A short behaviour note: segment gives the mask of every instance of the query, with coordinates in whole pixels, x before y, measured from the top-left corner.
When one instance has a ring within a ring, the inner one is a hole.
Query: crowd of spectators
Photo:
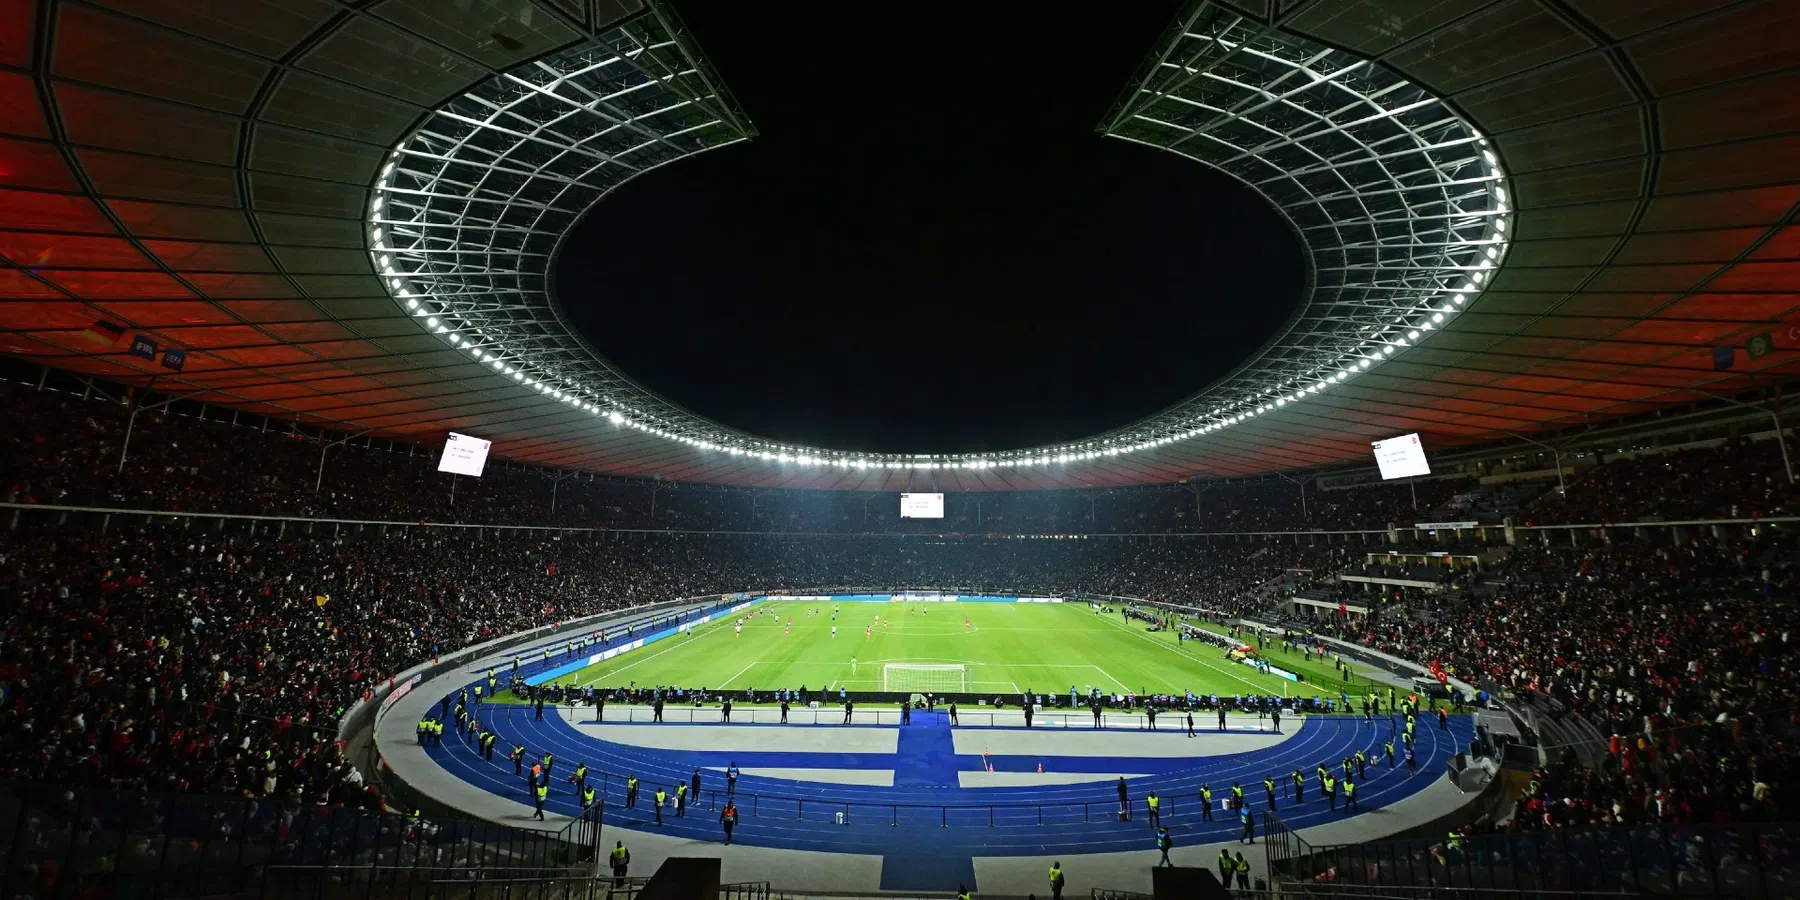
[[[1547,493],[1527,512],[1526,519],[1535,522],[1590,523],[1718,518],[1751,519],[1792,515],[1800,506],[1800,486],[1789,481],[1779,445],[1773,440],[1750,441],[1734,440],[1716,446],[1620,457],[1595,467],[1570,484],[1565,494]]]
[[[1491,595],[1435,610],[1426,615],[1379,616],[1348,636],[1379,650],[1421,662],[1441,662],[1451,673],[1486,686],[1546,700],[1546,708],[1585,720],[1609,741],[1597,765],[1582,765],[1574,753],[1553,752],[1553,766],[1538,774],[1512,822],[1527,830],[1573,824],[1622,824],[1794,819],[1800,812],[1800,688],[1796,688],[1795,641],[1800,639],[1800,611],[1795,602],[1800,560],[1793,538],[1770,528],[1715,535],[1701,534],[1682,544],[1622,542],[1584,548],[1517,550],[1490,578]]]
[[[15,422],[0,445],[9,502],[184,511],[599,527],[567,540],[527,534],[469,539],[416,528],[363,533],[354,539],[175,530],[12,532],[0,540],[0,735],[14,751],[0,761],[0,776],[153,791],[188,791],[368,805],[376,800],[332,741],[337,717],[385,677],[444,651],[550,622],[677,597],[738,590],[903,586],[1132,596],[1235,615],[1301,589],[1354,598],[1332,572],[1394,573],[1355,544],[1218,539],[974,537],[1378,527],[1414,511],[1410,485],[1306,493],[1286,481],[1171,487],[1159,490],[952,494],[942,522],[903,523],[887,495],[718,488],[572,476],[508,466],[457,483],[455,501],[428,451],[351,443],[326,450],[325,478],[315,491],[322,445],[312,436],[175,415],[141,414],[122,468],[126,413],[117,403],[6,385]],[[1325,612],[1317,630],[1445,669],[1488,688],[1541,698],[1612,737],[1597,765],[1560,753],[1521,799],[1514,826],[1793,818],[1800,793],[1794,655],[1796,546],[1778,528],[1707,530],[1594,546],[1520,547],[1453,576],[1449,595],[1402,591],[1356,622]],[[1591,470],[1529,510],[1542,521],[1616,521],[1786,514],[1791,494],[1778,454],[1766,441],[1618,460]],[[1421,505],[1452,496],[1458,483],[1420,483]],[[938,532],[875,540],[829,536],[912,528]]]
[[[186,791],[364,802],[367,793],[332,743],[337,720],[364,693],[398,671],[446,651],[559,620],[684,596],[783,587],[928,585],[972,590],[1116,594],[1234,609],[1233,590],[1252,587],[1308,560],[1255,545],[1165,544],[1148,538],[1093,540],[922,540],[639,534],[601,535],[586,541],[501,536],[474,542],[407,529],[357,540],[201,535],[171,528],[96,535],[80,533],[9,534],[0,538],[0,739],[15,750],[0,761],[0,776],[150,791]]]
[[[129,409],[116,401],[0,382],[0,399],[14,414],[14,426],[0,441],[4,500],[16,503],[368,520],[779,533],[1135,534],[1373,528],[1409,522],[1471,482],[1424,481],[1417,484],[1375,484],[1340,490],[1307,489],[1281,479],[1110,490],[948,493],[943,520],[901,520],[895,495],[882,493],[752,489],[602,477],[490,462],[482,478],[454,477],[436,470],[435,448],[376,441],[321,442],[316,434],[255,420],[255,427],[159,409],[141,410],[125,448]]]
[[[436,471],[435,448],[370,440],[334,443],[335,438],[255,419],[255,427],[159,409],[141,411],[125,448],[129,408],[113,400],[0,382],[0,399],[14,415],[13,426],[0,441],[0,462],[7,473],[0,499],[16,503],[368,520],[774,533],[1128,534],[1226,533],[1387,528],[1435,517],[1456,519],[1480,492],[1469,478],[1306,489],[1282,479],[1074,491],[949,492],[942,520],[901,519],[895,495],[875,492],[753,489],[597,476],[492,461],[481,478],[456,477]],[[1613,459],[1581,472],[1561,494],[1546,481],[1530,482],[1542,491],[1518,516],[1521,524],[1608,523],[1718,517],[1767,518],[1800,509],[1800,488],[1788,483],[1779,448],[1767,440]]]

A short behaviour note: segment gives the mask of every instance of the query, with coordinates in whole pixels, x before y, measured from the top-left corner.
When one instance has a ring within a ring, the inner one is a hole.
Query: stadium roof
[[[1627,415],[1788,380],[1800,332],[1800,5],[1782,0],[1218,0],[1185,9],[1099,126],[1104,133],[1216,166],[1263,192],[1301,235],[1311,257],[1310,293],[1286,331],[1196,398],[1111,435],[1013,454],[897,458],[768,445],[677,408],[616,372],[564,324],[546,288],[562,234],[611,188],[648,169],[756,135],[666,2],[559,0],[21,0],[0,9],[0,350],[68,369],[351,432],[429,441],[452,429],[491,438],[502,457],[678,480],[832,488],[980,490],[1140,484],[1193,476],[1245,475],[1367,460],[1370,440],[1418,430],[1435,449]]]

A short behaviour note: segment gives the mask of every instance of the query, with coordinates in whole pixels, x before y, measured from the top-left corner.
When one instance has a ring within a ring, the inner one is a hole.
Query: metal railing
[[[851,696],[858,704],[847,722],[841,704],[836,700],[816,708],[794,705],[785,719],[778,706],[735,703],[729,724],[760,724],[897,726],[906,718],[898,708],[867,708],[869,692],[859,692]],[[1153,729],[1144,713],[1108,708],[1101,715],[1106,730],[1156,730],[1179,734],[1185,731],[1182,711],[1166,710],[1160,713]],[[957,715],[958,724],[965,727],[1018,726],[1024,722],[1021,709],[960,706]],[[704,706],[665,704],[662,722],[679,724],[724,723],[722,711],[715,700]],[[1091,710],[1075,711],[1045,710],[1034,713],[1033,726],[1055,730],[1073,729],[1092,730],[1096,727]],[[656,721],[652,706],[639,704],[607,703],[604,715],[605,723],[650,723]],[[1217,733],[1214,710],[1195,711],[1195,733]],[[1243,733],[1252,724],[1236,714],[1231,719],[1232,733]],[[1286,708],[1282,710],[1285,721],[1297,724],[1303,715]],[[1254,726],[1258,731],[1274,732],[1272,721],[1257,719]],[[580,706],[571,708],[592,712],[594,707]],[[486,704],[488,708],[518,704]],[[913,716],[925,715],[925,711],[914,710]],[[554,705],[546,703],[546,716]]]
[[[1411,887],[1392,885],[1371,886],[1343,884],[1329,881],[1296,883],[1283,886],[1281,896],[1288,899],[1300,897],[1337,898],[1344,900],[1559,900],[1579,898],[1583,900],[1640,900],[1646,895],[1633,891],[1574,891],[1552,890],[1433,887]]]
[[[940,532],[782,531],[712,529],[644,528],[510,524],[503,522],[447,522],[319,517],[292,515],[231,513],[185,510],[166,510],[0,502],[0,518],[14,531],[23,524],[23,516],[47,516],[57,525],[79,523],[109,527],[116,518],[119,522],[161,521],[209,522],[221,528],[227,521],[249,527],[266,522],[283,534],[288,525],[303,529],[306,534],[337,534],[346,529],[471,529],[475,531],[524,532],[552,535],[587,535],[597,538],[632,535],[703,535],[790,538],[890,538],[920,540],[942,537]],[[1166,532],[1012,532],[977,529],[966,535],[1002,534],[1023,537],[1065,536],[1094,538],[1307,539],[1362,536],[1365,543],[1381,544],[1394,532],[1417,535],[1425,531],[1412,524],[1394,523],[1394,528],[1387,525],[1358,528],[1302,528],[1281,530]],[[1773,516],[1757,518],[1723,517],[1663,520],[1513,525],[1514,532],[1602,532],[1628,529],[1709,526],[1738,526],[1757,527],[1800,522],[1800,516]],[[1503,523],[1483,523],[1468,531],[1500,531]],[[1437,541],[1415,540],[1420,546],[1438,546]]]
[[[316,867],[285,867],[269,871],[256,900],[634,900],[650,881],[649,877],[616,877],[569,873],[557,870],[488,870],[482,869],[393,873],[381,870]],[[718,900],[770,900],[772,892],[769,882],[745,882],[720,885]]]
[[[65,897],[104,896],[121,900],[152,900],[173,896],[225,895],[260,890],[267,872],[302,867],[367,880],[377,876],[395,885],[458,869],[567,869],[593,857],[585,850],[597,845],[597,812],[593,824],[574,823],[562,832],[536,831],[477,821],[424,819],[376,811],[219,796],[112,793],[84,788],[8,782],[0,784],[0,885],[41,900]]]
[[[763,793],[707,787],[686,800],[690,809],[714,812],[723,808],[726,799],[735,799],[741,817],[778,819],[836,825],[873,821],[896,827],[1001,827],[1050,826],[1119,821],[1122,812],[1132,820],[1148,821],[1148,808],[1144,796],[1132,797],[1124,807],[1115,799],[1074,800],[1026,802],[924,804]],[[587,782],[603,800],[609,820],[614,824],[643,822],[654,817],[656,789],[665,788],[673,805],[675,794],[674,783],[640,780],[640,792],[635,805],[626,794],[629,774],[589,768]],[[1172,792],[1159,796],[1159,817],[1164,820],[1200,815],[1198,799],[1191,794],[1176,795]],[[445,745],[460,753],[475,751],[454,731],[445,737]],[[1272,815],[1265,814],[1265,828],[1288,832]],[[1361,723],[1362,716],[1317,716]],[[676,817],[675,806],[664,807],[664,817]],[[485,723],[498,729],[505,725],[504,718]],[[520,798],[525,798],[525,777],[519,779]],[[504,770],[500,759],[484,764]],[[497,730],[503,743],[507,732]]]
[[[742,818],[760,818],[839,825],[873,821],[893,827],[996,827],[1051,826],[1127,820],[1148,821],[1148,808],[1144,797],[1132,798],[1123,806],[1116,800],[948,804],[900,803],[762,794],[739,791],[734,795],[723,789],[703,789],[704,804],[690,799],[689,807],[710,812],[722,809],[724,800],[735,799]],[[646,821],[654,815],[654,785],[647,785],[635,808],[619,801],[625,796],[625,776],[609,774],[600,779],[610,798],[609,814],[615,826]],[[1177,802],[1173,796],[1160,796],[1159,818],[1172,821],[1177,815]],[[1193,804],[1180,803],[1180,810],[1199,810],[1198,800]],[[672,804],[663,810],[666,818],[676,818]],[[620,820],[636,809],[640,814]]]
[[[1789,823],[1748,823],[1731,825],[1658,824],[1623,828],[1580,828],[1422,840],[1401,840],[1312,848],[1299,841],[1270,845],[1270,871],[1282,884],[1351,896],[1353,890],[1374,889],[1385,895],[1405,897],[1523,897],[1553,894],[1559,897],[1670,896],[1724,900],[1764,900],[1800,896],[1800,825]]]
[[[565,869],[493,869],[475,868],[423,869],[404,867],[278,866],[267,869],[254,894],[260,900],[460,900],[492,900],[586,896],[590,890],[595,898],[610,896],[623,900],[635,895],[647,878],[607,878]]]

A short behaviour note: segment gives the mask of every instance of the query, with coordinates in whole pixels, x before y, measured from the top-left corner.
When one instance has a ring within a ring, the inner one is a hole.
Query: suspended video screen
[[[944,518],[944,493],[902,493],[900,511],[902,518],[938,519]]]
[[[482,474],[492,443],[486,440],[452,432],[448,434],[448,438],[438,465],[438,471],[478,477]]]
[[[1382,479],[1387,480],[1431,474],[1419,434],[1414,433],[1371,443]]]

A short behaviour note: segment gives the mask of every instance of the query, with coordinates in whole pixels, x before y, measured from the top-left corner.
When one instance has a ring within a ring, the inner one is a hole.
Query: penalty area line
[[[1111,681],[1127,694],[1131,693],[1131,689],[1121,681],[1108,673],[1103,669],[1096,665],[1090,665],[1095,671],[1099,672],[1102,676]]]
[[[720,684],[719,687],[721,689],[743,675],[756,665],[760,664],[760,661],[752,661],[738,672]]]

